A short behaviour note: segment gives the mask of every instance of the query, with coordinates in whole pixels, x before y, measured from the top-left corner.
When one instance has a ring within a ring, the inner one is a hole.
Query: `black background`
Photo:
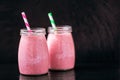
[[[85,67],[118,67],[119,65],[119,57],[120,39],[120,35],[119,37],[120,31],[120,27],[119,29],[120,23],[120,5],[119,7],[120,1],[118,0],[11,0],[0,0],[0,63],[3,64],[17,64],[17,60],[19,40],[20,38],[19,32],[21,28],[25,28],[25,26],[21,16],[21,11],[25,11],[31,27],[43,27],[47,29],[47,27],[51,25],[50,24],[47,14],[48,12],[52,12],[54,18],[57,25],[71,25],[73,29],[73,32],[72,32],[75,44],[76,54],[76,67],[82,66]]]

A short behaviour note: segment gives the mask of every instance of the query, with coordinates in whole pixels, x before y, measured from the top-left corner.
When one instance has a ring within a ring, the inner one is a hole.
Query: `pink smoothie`
[[[47,40],[48,47],[50,59],[50,69],[55,70],[66,70],[74,68],[75,60],[75,53],[73,39],[71,33],[64,33],[60,34],[54,33],[56,34],[49,34]]]
[[[44,74],[48,72],[48,50],[45,36],[43,35],[45,34],[35,35],[30,34],[28,35],[22,35],[20,41],[19,47],[18,56],[19,70],[21,74],[30,75],[39,75]]]

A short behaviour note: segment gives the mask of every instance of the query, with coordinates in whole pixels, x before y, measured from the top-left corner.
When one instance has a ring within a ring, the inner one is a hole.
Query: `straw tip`
[[[52,15],[52,12],[49,12],[48,15]]]
[[[21,12],[21,14],[25,14],[25,12]]]

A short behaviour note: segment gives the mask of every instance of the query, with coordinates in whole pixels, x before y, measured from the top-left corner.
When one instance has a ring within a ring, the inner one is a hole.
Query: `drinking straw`
[[[21,12],[22,17],[24,21],[26,27],[28,31],[31,31],[30,26],[27,19],[25,12]]]
[[[49,14],[48,12],[48,16],[50,20],[50,22],[54,30],[57,30],[54,19],[53,19],[51,11]]]

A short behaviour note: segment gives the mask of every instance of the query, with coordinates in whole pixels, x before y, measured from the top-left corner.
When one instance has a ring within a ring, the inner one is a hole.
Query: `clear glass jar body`
[[[54,29],[51,27],[48,28],[48,34],[49,32],[47,39],[48,48],[50,60],[50,63],[49,68],[52,70],[67,70],[72,69],[74,68],[75,60],[75,53],[74,44],[71,32],[72,32],[72,30],[71,26],[67,26],[63,25],[65,26],[57,26],[57,30],[55,32]]]
[[[49,62],[48,59],[48,49],[46,40],[45,35],[45,29],[43,28],[35,28],[37,29],[32,29],[29,33],[27,30],[23,29],[21,29],[21,37],[19,45],[18,55],[18,59],[19,69],[20,73],[26,75],[37,75],[46,74],[48,71]]]

